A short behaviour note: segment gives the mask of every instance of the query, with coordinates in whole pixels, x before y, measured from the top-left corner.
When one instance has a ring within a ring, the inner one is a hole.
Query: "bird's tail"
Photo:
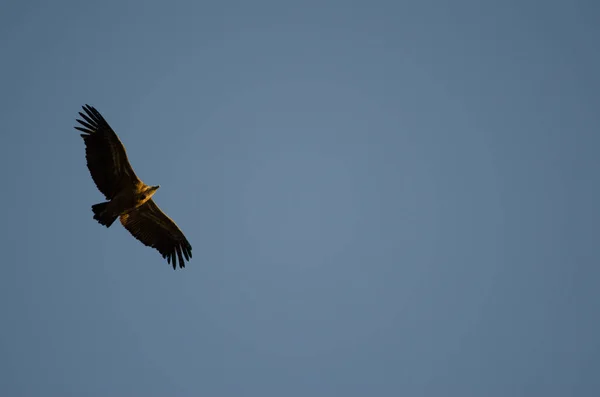
[[[99,204],[92,205],[92,211],[95,213],[93,218],[103,225],[107,227],[107,228],[111,226],[118,217],[120,215],[114,215],[109,212],[107,207],[110,202],[97,203]]]

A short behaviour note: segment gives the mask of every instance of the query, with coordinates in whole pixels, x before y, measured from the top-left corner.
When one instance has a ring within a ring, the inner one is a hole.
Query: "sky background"
[[[399,1],[101,1],[7,1],[0,6],[0,103],[2,142],[0,146],[2,274],[0,278],[0,396],[348,396],[600,396],[600,176],[600,4],[593,1]],[[193,246],[194,257],[184,270],[174,271],[158,253],[135,240],[117,223],[108,230],[92,220],[91,205],[103,201],[86,168],[83,141],[73,128],[80,106],[86,103],[96,106],[119,135],[138,176],[147,183],[162,185],[154,200],[183,230]]]

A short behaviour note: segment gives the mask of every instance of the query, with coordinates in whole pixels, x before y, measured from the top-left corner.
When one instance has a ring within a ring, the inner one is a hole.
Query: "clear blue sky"
[[[600,34],[600,4],[592,1],[255,1],[203,1],[4,2],[0,14],[0,67],[2,219],[2,274],[0,278],[0,396],[302,396],[475,396],[600,396],[600,209]],[[156,252],[135,240],[118,223],[107,230],[92,219],[91,205],[103,201],[86,169],[83,142],[72,126],[83,103],[95,105],[121,137],[136,172],[146,183],[162,185],[154,199],[184,230],[195,251],[186,269],[174,271]]]

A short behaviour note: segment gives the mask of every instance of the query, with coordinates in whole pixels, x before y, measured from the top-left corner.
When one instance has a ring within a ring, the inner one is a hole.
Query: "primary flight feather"
[[[95,185],[108,201],[92,205],[93,218],[103,225],[109,228],[118,217],[121,223],[134,237],[145,245],[156,249],[176,269],[177,259],[181,268],[185,267],[185,260],[189,261],[192,256],[192,247],[179,227],[155,203],[152,198],[160,186],[147,186],[137,177],[127,158],[126,150],[116,134],[100,113],[93,106],[85,105],[83,109],[85,113],[78,112],[82,119],[76,119],[81,126],[73,127],[82,132],[80,136],[84,139],[87,165]]]

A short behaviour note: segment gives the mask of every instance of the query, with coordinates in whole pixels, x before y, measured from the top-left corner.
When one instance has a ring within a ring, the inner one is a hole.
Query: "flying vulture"
[[[121,223],[134,237],[145,245],[154,248],[176,269],[177,258],[181,269],[185,267],[185,260],[189,261],[192,256],[192,247],[174,221],[161,211],[152,198],[159,187],[146,185],[137,177],[127,158],[125,148],[114,131],[99,112],[93,107],[86,104],[83,108],[85,114],[78,112],[82,119],[76,121],[84,127],[77,126],[73,127],[80,131],[85,144],[87,165],[96,186],[108,201],[92,205],[93,218],[108,229],[118,217]]]

